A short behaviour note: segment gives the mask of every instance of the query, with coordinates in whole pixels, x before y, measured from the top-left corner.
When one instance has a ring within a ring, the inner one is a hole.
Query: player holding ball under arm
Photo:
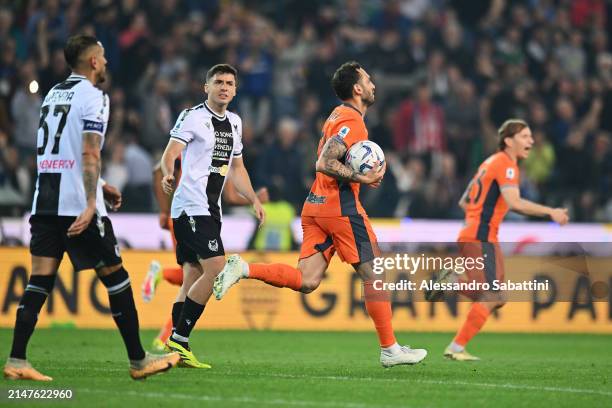
[[[385,165],[379,166],[366,174],[360,174],[345,164],[346,153],[355,143],[368,139],[368,132],[363,119],[367,109],[375,100],[375,86],[367,72],[356,62],[347,62],[337,69],[332,80],[332,86],[342,104],[335,108],[323,126],[323,135],[319,142],[315,181],[305,202],[301,216],[304,236],[297,268],[283,264],[248,264],[237,255],[231,256],[215,283],[214,292],[217,299],[221,299],[230,287],[241,278],[257,279],[277,287],[285,287],[305,293],[310,293],[318,287],[333,255],[336,251],[343,261],[352,265],[363,280],[363,289],[367,311],[374,323],[381,347],[380,362],[385,367],[404,364],[415,364],[424,359],[427,354],[426,350],[401,346],[397,343],[392,326],[392,311],[388,293],[374,289],[373,259],[378,255],[377,240],[366,213],[359,200],[360,185],[365,184],[375,188],[379,187],[385,172]]]

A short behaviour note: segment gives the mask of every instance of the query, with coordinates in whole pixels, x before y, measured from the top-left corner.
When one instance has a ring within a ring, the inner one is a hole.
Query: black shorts
[[[175,238],[177,243],[176,248],[176,253],[177,263],[181,265],[185,262],[190,263],[196,263],[200,260],[225,255],[224,249],[220,234],[221,230],[221,222],[212,216],[189,216],[184,213],[178,218],[174,218],[173,221]]]
[[[114,266],[122,263],[120,253],[110,219],[106,217],[99,218],[94,216],[90,224],[80,235],[71,238],[67,236],[67,230],[77,217],[69,216],[32,215],[29,220],[31,227],[30,253],[34,256],[55,258],[61,260],[65,251],[67,252],[75,270],[93,269],[105,266]]]

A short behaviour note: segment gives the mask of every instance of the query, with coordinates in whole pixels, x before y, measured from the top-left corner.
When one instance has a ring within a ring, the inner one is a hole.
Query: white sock
[[[249,264],[246,262],[242,262],[243,273],[242,274],[244,278],[248,278],[249,274]]]
[[[453,341],[454,342],[451,342],[449,346],[452,352],[456,353],[464,351],[464,346],[462,346]]]
[[[392,345],[388,347],[381,347],[381,350],[385,353],[391,355],[395,355],[400,353],[401,351],[401,347],[397,342]]]
[[[172,332],[171,338],[178,341],[182,342],[187,343],[189,342],[189,338],[180,335],[175,332],[173,334]]]

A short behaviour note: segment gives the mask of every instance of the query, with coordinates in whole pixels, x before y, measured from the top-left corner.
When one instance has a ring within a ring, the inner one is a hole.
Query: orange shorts
[[[470,268],[466,268],[464,276],[462,280],[468,282],[488,283],[492,285],[494,280],[504,281],[505,277],[505,273],[503,255],[499,243],[495,242],[463,241],[461,239],[458,243],[461,257],[474,259],[481,258],[484,268],[477,266]]]
[[[367,216],[357,215],[330,217],[322,217],[302,216],[303,241],[301,246],[300,259],[307,258],[319,252],[323,254],[328,262],[337,250],[342,261],[351,264],[360,264],[370,261],[379,255],[379,250],[374,232]]]

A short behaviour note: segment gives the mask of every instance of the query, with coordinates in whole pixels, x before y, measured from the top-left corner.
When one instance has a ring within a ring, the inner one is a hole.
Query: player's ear
[[[98,65],[98,60],[95,54],[91,54],[89,58],[89,64],[91,68],[96,69]]]
[[[205,82],[203,88],[204,91],[207,95],[208,93],[208,84],[209,83]]]
[[[353,91],[354,91],[356,95],[361,95],[363,93],[363,89],[359,83],[355,83],[353,87]]]

